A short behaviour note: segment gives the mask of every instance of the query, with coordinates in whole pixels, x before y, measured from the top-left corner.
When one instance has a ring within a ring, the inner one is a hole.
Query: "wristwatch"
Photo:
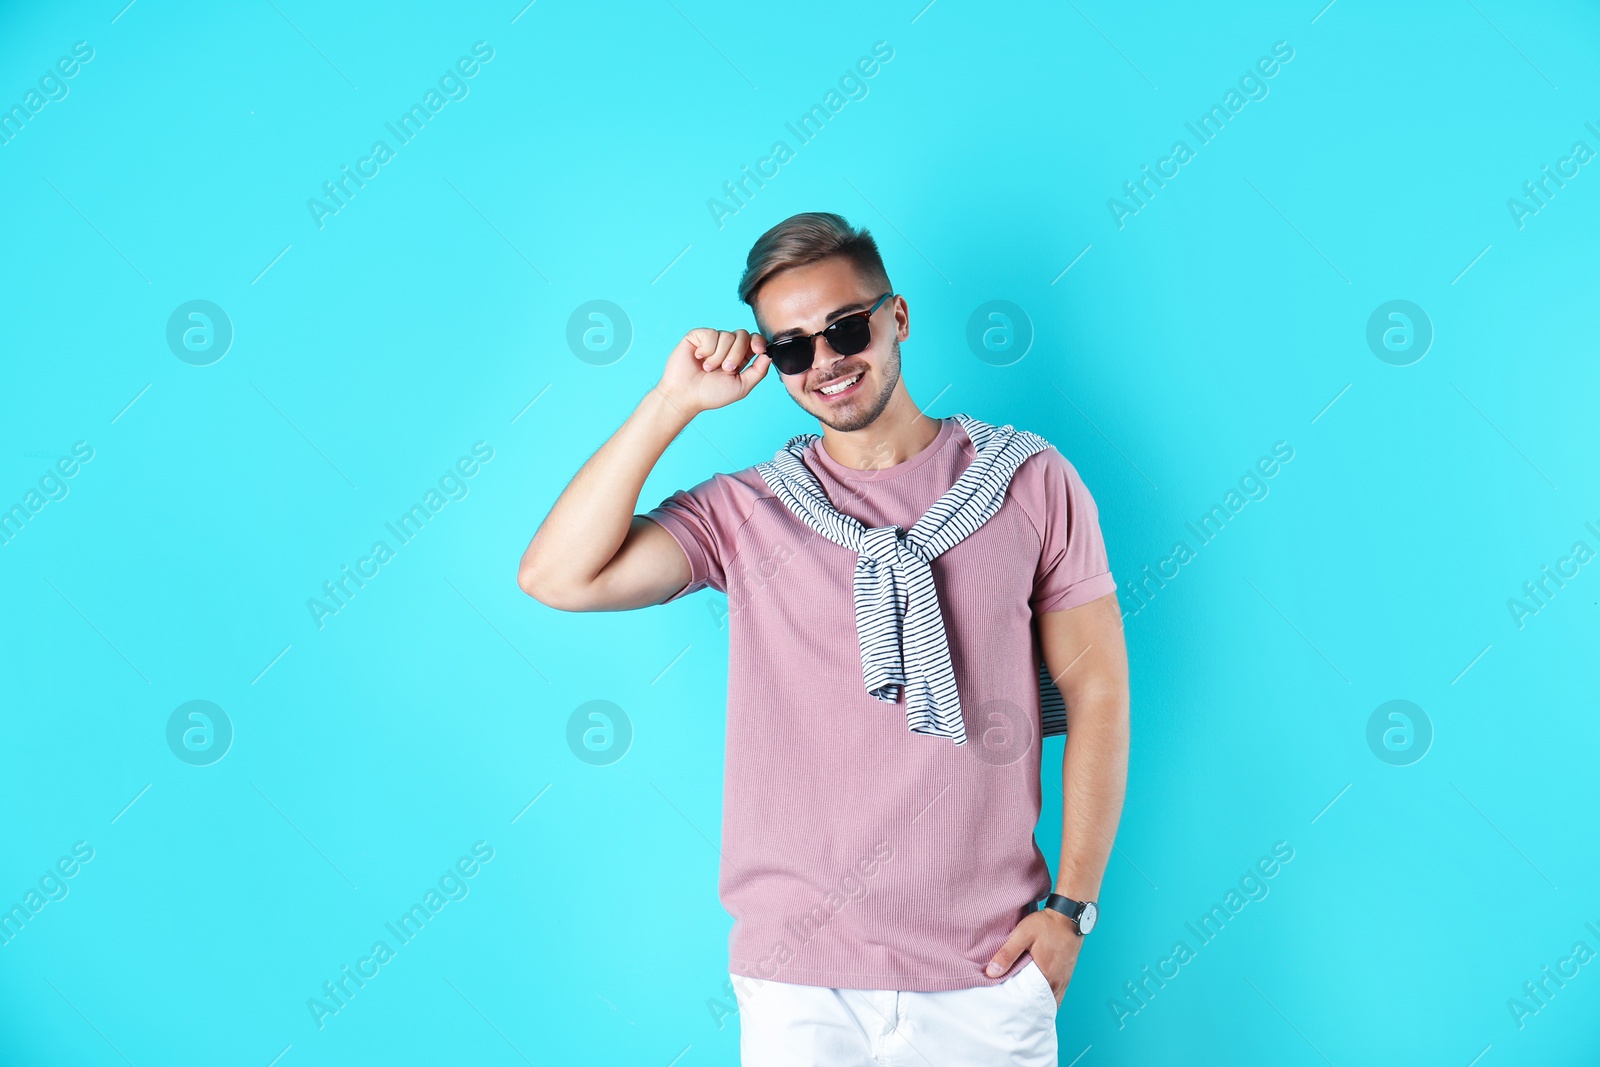
[[[1077,933],[1081,936],[1087,935],[1095,926],[1098,916],[1098,909],[1095,902],[1082,902],[1051,892],[1043,902],[1042,907],[1055,910],[1065,915],[1074,922]]]

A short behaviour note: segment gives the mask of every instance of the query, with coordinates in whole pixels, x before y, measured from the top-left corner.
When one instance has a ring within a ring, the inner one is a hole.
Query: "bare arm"
[[[1068,730],[1063,760],[1064,809],[1061,852],[1055,891],[1078,901],[1096,901],[1121,813],[1126,781],[1130,732],[1128,670],[1117,595],[1111,593],[1079,607],[1038,616],[1040,640],[1047,667],[1066,701]]]
[[[1063,821],[1061,854],[1054,891],[1077,901],[1096,901],[1123,804],[1129,748],[1129,698],[1125,647],[1117,596],[1112,592],[1078,607],[1037,615],[1041,648],[1049,671],[1066,702],[1068,729],[1063,760]],[[1027,914],[990,961],[990,977],[1004,973],[1024,950],[1028,950],[1053,988],[1059,1005],[1071,978],[1083,941],[1071,920],[1055,910],[1043,909]]]
[[[701,328],[690,331],[671,353],[661,382],[646,395],[626,421],[584,465],[560,495],[521,557],[517,582],[525,592],[549,606],[568,611],[623,610],[657,604],[689,582],[690,566],[679,544],[657,524],[634,513],[643,484],[670,443],[698,412],[723,406],[747,395],[771,363],[764,354],[764,339],[743,330],[728,332]]]
[[[660,602],[689,580],[689,565],[675,541],[654,523],[633,513],[643,484],[665,450],[691,419],[665,396],[652,387],[621,427],[588,459],[560,495],[521,557],[517,582],[524,591],[549,606],[565,610],[623,610]]]

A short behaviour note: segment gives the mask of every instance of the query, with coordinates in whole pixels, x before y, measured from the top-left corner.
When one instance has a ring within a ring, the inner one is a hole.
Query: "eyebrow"
[[[871,306],[871,302],[860,302],[845,305],[829,313],[827,326],[838,318],[853,312],[865,310]],[[769,343],[774,343],[795,336],[805,335],[809,332],[797,327],[785,330],[768,337]]]

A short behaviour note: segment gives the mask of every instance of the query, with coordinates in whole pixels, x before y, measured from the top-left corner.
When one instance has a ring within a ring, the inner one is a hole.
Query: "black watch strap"
[[[1080,902],[1059,894],[1051,893],[1043,901],[1042,908],[1048,908],[1059,912],[1072,920],[1079,935],[1083,936],[1092,930],[1097,912],[1095,902]],[[1085,923],[1085,913],[1089,914],[1089,919]]]

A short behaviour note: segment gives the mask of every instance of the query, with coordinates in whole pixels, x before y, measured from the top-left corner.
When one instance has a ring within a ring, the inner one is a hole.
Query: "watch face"
[[[1087,935],[1093,928],[1097,921],[1098,911],[1096,904],[1092,902],[1085,902],[1083,909],[1078,918],[1078,925],[1081,934]]]

